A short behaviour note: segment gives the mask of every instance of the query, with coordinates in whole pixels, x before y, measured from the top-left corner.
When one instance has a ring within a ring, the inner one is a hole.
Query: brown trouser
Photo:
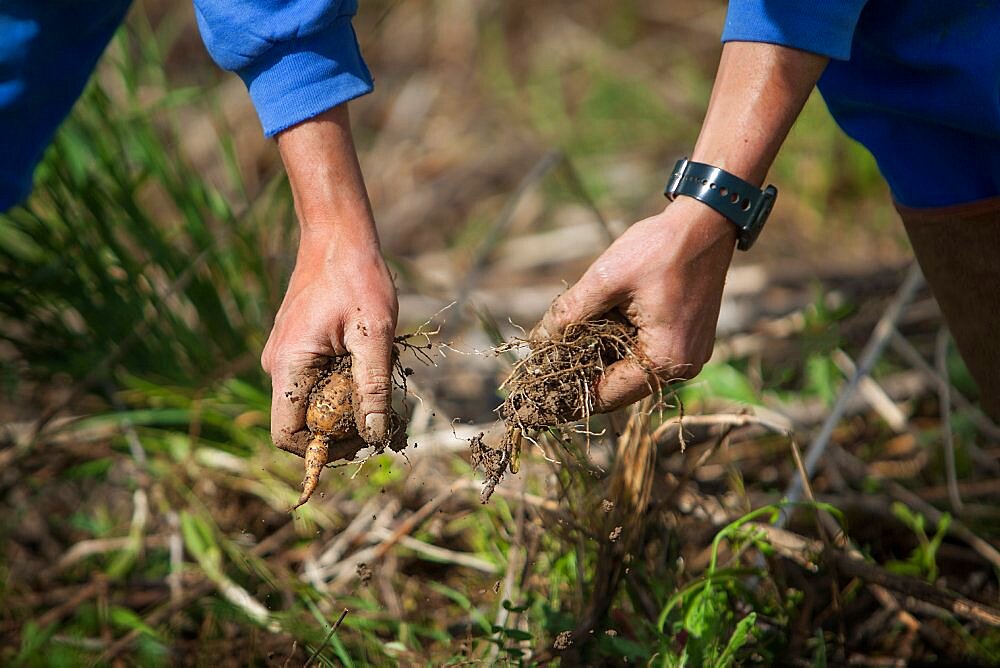
[[[1000,197],[948,207],[928,209],[910,209],[897,205],[916,256],[961,354],[980,389],[982,408],[996,421],[1000,421]]]

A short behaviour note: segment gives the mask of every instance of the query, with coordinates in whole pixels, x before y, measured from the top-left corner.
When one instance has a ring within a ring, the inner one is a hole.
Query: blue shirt
[[[818,84],[832,114],[847,133],[870,148],[899,203],[916,207],[942,206],[1000,195],[1000,1],[942,3],[938,0],[732,0],[722,39],[778,43],[834,58]],[[271,135],[373,89],[371,76],[361,57],[351,22],[358,0],[195,0],[197,21],[208,50],[218,64],[240,76],[246,84],[267,136]],[[79,95],[97,60],[127,9],[129,0],[0,0],[0,212],[27,195],[33,170],[55,130]]]
[[[1000,3],[994,0],[945,2],[938,0],[731,0],[722,41],[768,42],[796,48],[833,58],[817,85],[832,115],[845,132],[871,150],[898,203],[912,207],[933,207],[957,204],[1000,195]]]
[[[351,19],[357,9],[357,0],[194,0],[197,23],[210,54],[220,66],[239,75],[246,84],[266,135],[270,136],[373,89],[372,78],[360,54]],[[79,96],[98,59],[128,9],[129,0],[0,0],[0,212],[28,196],[32,173],[54,133]]]

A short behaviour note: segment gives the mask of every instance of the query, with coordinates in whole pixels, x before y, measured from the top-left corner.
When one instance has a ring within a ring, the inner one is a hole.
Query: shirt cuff
[[[261,122],[265,135],[270,137],[290,127],[373,90],[372,77],[363,60],[349,16],[342,16],[323,30],[305,37],[277,44],[247,67],[236,72],[244,80]]]
[[[868,0],[824,0],[817,2],[804,2],[800,0],[730,0],[722,42],[742,41],[771,43],[794,48],[841,60],[849,60],[854,33],[861,11]]]

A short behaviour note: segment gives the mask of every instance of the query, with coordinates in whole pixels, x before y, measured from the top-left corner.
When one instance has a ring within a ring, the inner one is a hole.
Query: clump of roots
[[[472,439],[472,463],[484,470],[486,480],[482,495],[485,503],[506,471],[517,472],[522,441],[538,431],[575,421],[587,422],[596,408],[596,385],[608,366],[621,360],[631,360],[645,365],[647,359],[638,347],[636,328],[629,324],[612,320],[599,320],[570,324],[560,335],[547,339],[517,339],[499,348],[498,352],[527,348],[528,354],[515,365],[510,375],[499,388],[508,394],[497,410],[505,425],[505,431],[497,449],[484,444],[482,438]]]
[[[358,433],[356,417],[359,409],[359,395],[353,382],[351,356],[347,355],[331,358],[327,367],[321,370],[308,398],[306,425],[310,433],[310,439],[304,454],[305,473],[302,493],[291,511],[305,504],[317,489],[322,469],[337,460],[352,461],[364,447],[375,448],[370,456],[383,453],[387,447],[397,452],[407,447],[406,429],[408,422],[406,399],[408,395],[407,378],[414,373],[411,368],[404,367],[400,360],[400,352],[407,349],[423,362],[432,363],[428,354],[432,344],[425,334],[418,332],[428,340],[420,345],[409,342],[409,336],[396,337],[394,348],[392,381],[394,388],[400,390],[402,395],[402,413],[391,407],[389,429],[387,435],[375,437],[369,433]]]

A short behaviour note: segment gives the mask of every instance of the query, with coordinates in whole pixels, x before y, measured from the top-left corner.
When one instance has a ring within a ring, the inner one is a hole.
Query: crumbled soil
[[[471,455],[471,463],[474,468],[479,468],[483,471],[486,482],[482,494],[482,499],[484,503],[489,499],[498,483],[508,469],[510,462],[510,451],[506,449],[494,449],[485,444],[483,438],[485,433],[482,432],[470,439]]]
[[[559,336],[548,339],[515,340],[497,349],[503,351],[527,347],[529,353],[515,367],[500,388],[509,394],[496,411],[507,427],[498,449],[485,445],[481,435],[470,440],[473,466],[482,468],[485,478],[482,500],[487,501],[506,472],[517,472],[522,439],[532,433],[578,420],[588,420],[595,409],[596,384],[608,366],[624,359],[641,361],[645,359],[638,347],[637,330],[632,325],[612,320],[598,320],[569,325]]]
[[[508,390],[508,396],[498,410],[500,416],[509,425],[513,424],[523,429],[540,429],[590,417],[595,408],[595,384],[609,365],[624,359],[643,359],[637,345],[636,330],[633,326],[612,320],[600,320],[571,324],[559,337],[543,340],[527,340],[529,353],[514,369],[501,388]]]
[[[364,562],[359,562],[356,567],[356,573],[362,585],[367,585],[373,577],[374,573],[371,567],[370,567]]]

